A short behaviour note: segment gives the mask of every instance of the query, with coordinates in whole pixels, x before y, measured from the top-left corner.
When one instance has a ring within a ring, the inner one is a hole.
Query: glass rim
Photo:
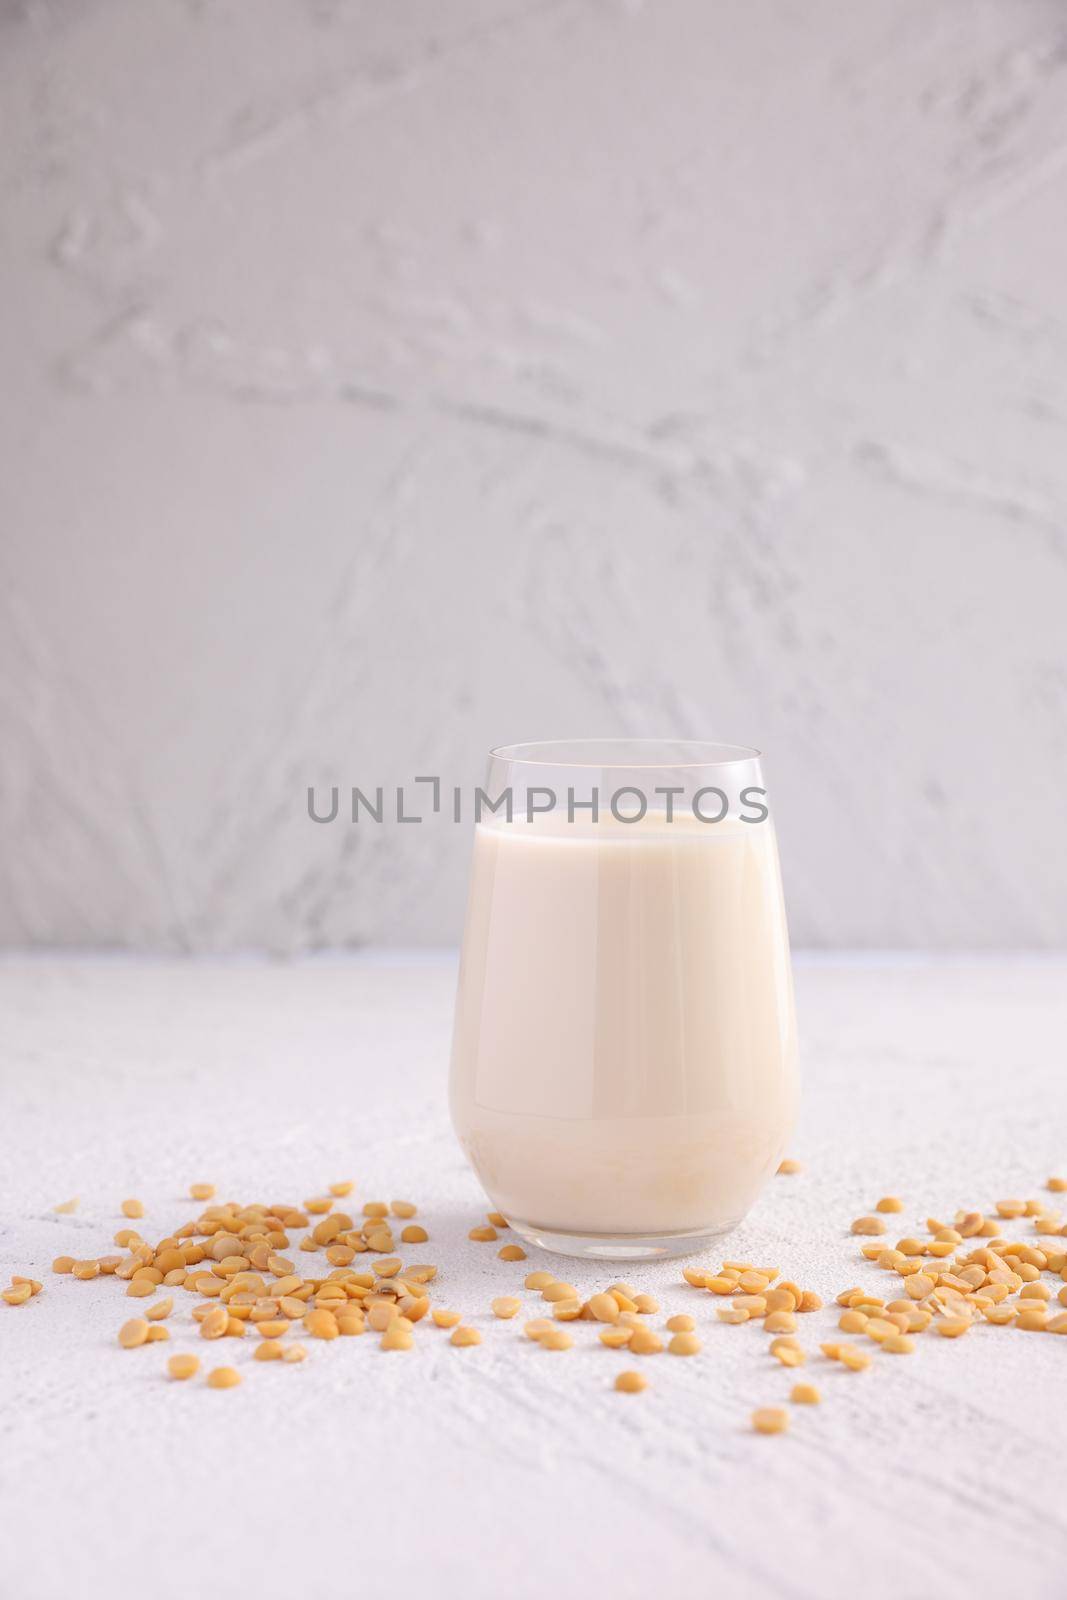
[[[754,747],[716,741],[656,738],[603,738],[533,741],[491,747],[489,758],[518,765],[578,768],[692,768],[725,767],[761,760],[762,751]]]

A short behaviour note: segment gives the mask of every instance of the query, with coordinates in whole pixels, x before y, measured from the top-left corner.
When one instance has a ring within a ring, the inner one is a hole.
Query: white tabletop
[[[545,1257],[514,1266],[466,1236],[487,1208],[447,1123],[446,1076],[454,966],[442,958],[333,959],[295,966],[41,957],[0,961],[0,1056],[4,1157],[0,1174],[0,1267],[44,1280],[44,1292],[21,1308],[0,1307],[0,1518],[8,1527],[0,1592],[27,1600],[242,1592],[273,1600],[327,1586],[332,1594],[408,1585],[445,1597],[574,1595],[600,1578],[614,1596],[672,1593],[833,1600],[838,1596],[990,1596],[1008,1584],[1029,1600],[1062,1599],[1067,1581],[1067,1339],[981,1325],[957,1342],[924,1335],[908,1358],[875,1353],[871,1371],[850,1375],[817,1353],[836,1321],[835,1293],[852,1284],[898,1284],[862,1260],[848,1223],[888,1191],[906,1199],[892,1237],[918,1230],[927,1216],[1039,1195],[1050,1172],[1067,1172],[1067,959],[817,959],[797,968],[806,1098],[794,1148],[803,1174],[776,1180],[724,1253],[768,1264],[824,1295],[829,1309],[800,1321],[822,1406],[794,1409],[788,1435],[759,1438],[747,1425],[753,1407],[785,1401],[795,1376],[770,1358],[762,1329],[718,1324],[713,1297],[685,1286],[678,1263],[596,1270],[548,1260],[586,1293],[622,1275],[658,1296],[664,1313],[691,1312],[705,1344],[697,1358],[643,1357],[650,1388],[636,1397],[613,1391],[615,1371],[637,1363],[599,1345],[593,1325],[574,1324],[575,1348],[550,1354],[521,1337],[521,1319],[542,1309],[521,1279]],[[159,1238],[200,1209],[184,1197],[190,1181],[214,1180],[222,1198],[300,1202],[342,1178],[356,1179],[355,1200],[412,1198],[432,1238],[406,1254],[440,1266],[433,1295],[483,1331],[481,1347],[455,1350],[442,1331],[420,1324],[412,1354],[383,1354],[374,1336],[308,1344],[304,1365],[253,1362],[251,1340],[205,1345],[189,1315],[196,1298],[178,1290],[170,1343],[127,1352],[116,1344],[117,1327],[140,1307],[114,1278],[82,1283],[49,1272],[53,1256],[105,1253],[128,1195],[146,1202],[145,1238]],[[164,1378],[165,1357],[183,1349],[240,1367],[245,1382],[227,1393]],[[493,1321],[489,1300],[515,1292],[531,1305],[514,1324]],[[81,1208],[69,1217],[51,1208],[77,1194]]]

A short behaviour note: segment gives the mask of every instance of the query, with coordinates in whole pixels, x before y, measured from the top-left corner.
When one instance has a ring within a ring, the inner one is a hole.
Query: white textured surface
[[[615,1595],[731,1593],[745,1600],[835,1600],[935,1593],[944,1600],[1016,1592],[1034,1600],[1061,1600],[1066,1559],[1067,1340],[981,1326],[958,1343],[924,1336],[913,1358],[877,1357],[870,1373],[848,1376],[815,1356],[807,1371],[825,1390],[821,1409],[797,1412],[788,1437],[759,1439],[745,1427],[752,1406],[785,1398],[792,1377],[768,1358],[760,1331],[715,1323],[712,1299],[684,1286],[676,1263],[624,1271],[671,1311],[692,1311],[706,1343],[699,1358],[648,1357],[649,1392],[616,1395],[611,1377],[626,1362],[578,1324],[574,1351],[550,1356],[487,1315],[490,1297],[520,1285],[524,1271],[465,1239],[484,1204],[445,1123],[445,1070],[454,971],[449,963],[188,966],[12,958],[0,965],[5,1156],[0,1181],[2,1267],[45,1278],[45,1292],[25,1308],[0,1310],[0,1504],[7,1530],[2,1591],[29,1600],[184,1596],[201,1587],[280,1600],[313,1587],[393,1588],[398,1580],[447,1597],[571,1595],[602,1573]],[[807,1079],[797,1180],[777,1179],[726,1254],[774,1262],[827,1297],[851,1283],[885,1286],[845,1230],[885,1190],[903,1194],[902,1235],[932,1212],[1038,1193],[1049,1172],[1067,1167],[1067,970],[1060,960],[803,964],[798,975]],[[156,1237],[195,1209],[181,1199],[189,1180],[213,1178],[227,1197],[300,1200],[346,1174],[358,1180],[358,1198],[414,1197],[433,1239],[416,1254],[441,1266],[435,1295],[484,1329],[482,1347],[455,1351],[437,1329],[419,1328],[415,1353],[386,1357],[368,1336],[312,1347],[303,1367],[253,1364],[249,1344],[225,1346],[247,1381],[229,1394],[164,1380],[164,1356],[188,1346],[219,1360],[219,1350],[181,1336],[192,1300],[178,1291],[170,1346],[123,1353],[113,1336],[133,1306],[113,1279],[83,1284],[44,1271],[55,1253],[97,1254],[117,1227],[120,1198],[140,1194]],[[619,1274],[594,1272],[552,1261],[585,1291]],[[810,1350],[834,1323],[828,1310],[800,1322]],[[81,1194],[77,1217],[53,1216],[53,1203]]]
[[[1067,451],[1067,24],[1060,0],[378,0],[14,0],[0,9],[0,180],[5,194],[1,638],[0,941],[289,950],[360,943],[455,943],[459,933],[466,840],[453,828],[313,829],[303,811],[307,783],[378,784],[432,771],[473,784],[491,742],[596,733],[689,734],[763,746],[779,805],[794,936],[800,944],[1011,946],[1067,943],[1067,856],[1047,854],[1042,828],[1005,826],[1067,785]]]

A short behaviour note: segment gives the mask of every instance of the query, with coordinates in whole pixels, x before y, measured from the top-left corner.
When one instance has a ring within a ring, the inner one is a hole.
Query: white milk
[[[795,1038],[789,958],[775,842],[771,822],[706,824],[651,815],[639,824],[491,823],[476,831],[453,1051],[452,1114],[461,1142],[495,1206],[529,1231],[619,1237],[722,1232],[737,1224],[778,1162],[793,1122],[796,1097]]]

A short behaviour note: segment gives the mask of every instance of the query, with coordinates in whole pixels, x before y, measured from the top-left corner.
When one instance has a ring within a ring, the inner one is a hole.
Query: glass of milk
[[[454,1033],[450,1102],[456,1132],[488,1196],[521,1238],[565,1254],[605,1260],[685,1254],[737,1226],[776,1167],[793,1124],[797,1097],[795,1025],[789,951],[774,830],[756,750],[691,741],[588,740],[507,746],[492,751],[476,824]]]

